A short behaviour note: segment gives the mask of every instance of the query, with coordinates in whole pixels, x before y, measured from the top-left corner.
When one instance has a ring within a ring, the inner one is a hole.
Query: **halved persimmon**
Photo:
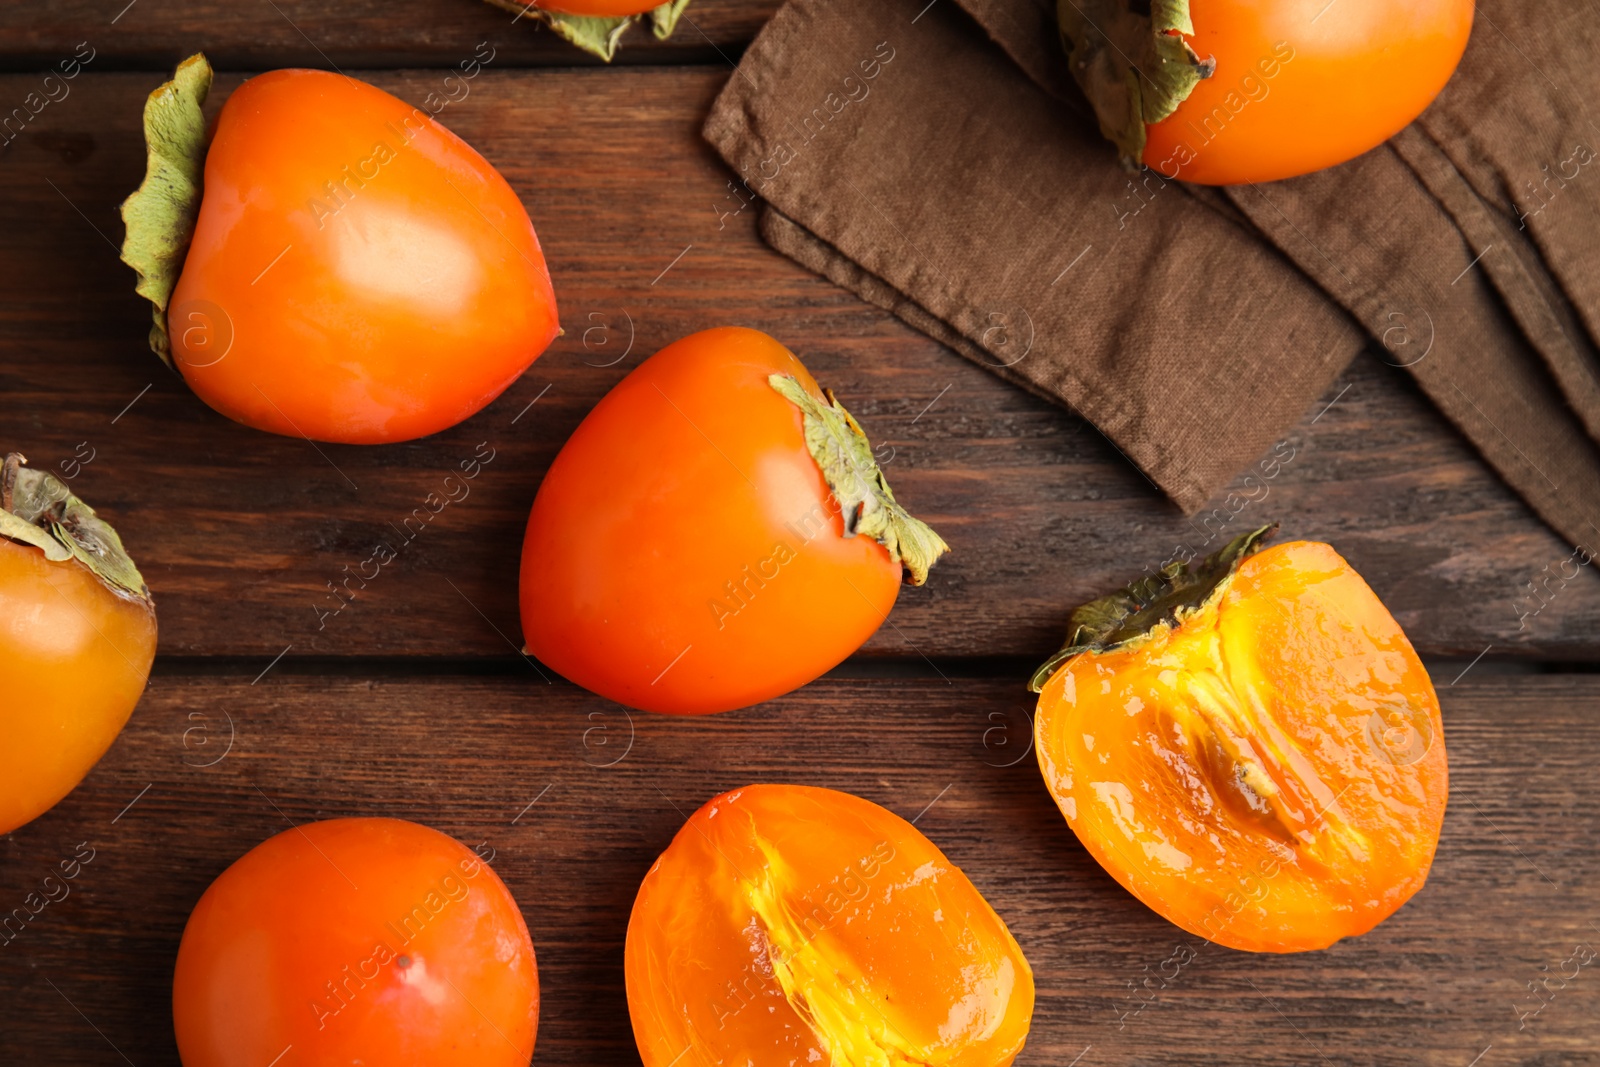
[[[1271,526],[1240,538],[1200,565],[1172,564],[1152,578],[1073,614],[1070,645],[1039,670],[1036,745],[1045,782],[1083,845],[1118,882],[1169,921],[1207,939],[1239,949],[1283,952],[1323,948],[1344,937],[1365,933],[1394,912],[1423,886],[1437,845],[1447,797],[1447,764],[1438,702],[1429,677],[1400,627],[1360,576],[1327,544],[1299,542],[1259,550]]]
[[[634,1032],[645,1067],[707,1067],[714,1064],[848,1064],[860,1067],[934,1063],[946,1067],[1003,1067],[1013,1061],[1028,1033],[1035,996],[1031,969],[1010,932],[970,881],[915,827],[876,804],[842,792],[802,786],[755,785],[716,797],[693,815],[647,874],[634,906],[626,942],[626,985]]]

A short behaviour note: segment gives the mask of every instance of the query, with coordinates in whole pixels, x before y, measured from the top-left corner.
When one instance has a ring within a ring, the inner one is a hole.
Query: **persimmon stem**
[[[153,322],[149,339],[152,350],[173,369],[167,311],[189,248],[201,204],[204,163],[207,150],[205,121],[202,108],[212,83],[212,69],[203,54],[196,54],[181,62],[172,77],[149,95],[144,109],[143,122],[147,153],[147,170],[142,184],[119,207],[126,229],[120,257],[139,274],[136,291],[151,302]]]
[[[1059,0],[1058,15],[1060,31],[1072,74],[1095,109],[1103,135],[1116,144],[1126,166],[1141,166],[1148,126],[1169,117],[1201,81],[1215,73],[1215,58],[1201,58],[1186,40],[1196,32],[1190,16],[1190,0],[1154,0],[1138,5],[1122,0]]]
[[[910,515],[897,501],[874,457],[871,443],[860,425],[827,389],[822,400],[813,395],[791,375],[772,374],[768,379],[770,386],[801,410],[807,447],[820,468],[843,516],[846,536],[866,535],[875,538],[887,549],[892,560],[902,565],[909,584],[924,585],[930,568],[950,547],[925,523]]]
[[[1078,607],[1069,618],[1067,644],[1036,670],[1030,682],[1030,690],[1037,693],[1066,661],[1083,652],[1103,653],[1144,636],[1159,625],[1177,625],[1183,618],[1204,607],[1245,560],[1265,546],[1265,541],[1279,528],[1276,522],[1241,535],[1198,563],[1172,562],[1153,575],[1145,575],[1122,590]]]
[[[0,467],[0,537],[40,549],[51,562],[62,563],[74,559],[85,566],[114,594],[152,605],[149,589],[121,542],[114,528],[96,516],[95,511],[69,491],[65,484],[48,472],[27,469],[25,456],[11,452]]]
[[[543,23],[569,43],[608,62],[614,58],[623,35],[636,22],[648,19],[655,37],[663,40],[670,36],[689,0],[669,0],[641,15],[611,17],[575,15],[541,8],[536,0],[487,0],[493,5]]]

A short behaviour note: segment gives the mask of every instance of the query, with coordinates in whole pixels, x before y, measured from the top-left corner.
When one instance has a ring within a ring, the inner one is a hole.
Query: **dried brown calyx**
[[[1215,73],[1215,58],[1201,58],[1186,40],[1195,33],[1188,0],[1058,0],[1058,20],[1071,71],[1096,113],[1103,135],[1116,144],[1125,166],[1141,166],[1148,126],[1166,119],[1188,98],[1198,83]]]

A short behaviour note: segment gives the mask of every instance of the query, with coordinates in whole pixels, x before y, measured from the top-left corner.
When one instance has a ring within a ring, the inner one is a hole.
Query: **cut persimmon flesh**
[[[880,806],[845,793],[801,786],[755,785],[716,797],[691,817],[644,879],[628,926],[625,979],[634,1032],[645,1067],[698,1067],[716,1064],[834,1064],[843,1067],[1001,1067],[1012,1062],[1027,1036],[1034,1000],[1032,972],[1010,932],[966,876],[913,826]]]
[[[1069,646],[1040,671],[1036,745],[1044,781],[1083,845],[1114,878],[1149,907],[1189,932],[1238,949],[1281,952],[1316,949],[1374,928],[1422,888],[1435,853],[1448,794],[1447,765],[1439,706],[1430,679],[1399,625],[1359,575],[1328,544],[1297,542],[1257,551],[1267,529],[1242,538],[1196,568],[1174,567],[1118,596],[1079,610]]]

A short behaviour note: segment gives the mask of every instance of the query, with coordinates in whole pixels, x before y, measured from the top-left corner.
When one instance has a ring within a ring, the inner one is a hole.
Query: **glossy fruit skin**
[[[263,1067],[292,1045],[293,1064],[363,1064],[367,1067],[526,1067],[532,1054],[538,1021],[539,991],[534,948],[518,906],[496,874],[460,843],[432,829],[400,819],[356,818],[311,823],[285,831],[255,847],[222,873],[195,905],[180,943],[173,985],[174,1024],[183,1067]]]
[[[1298,542],[1268,548],[1244,561],[1223,593],[1179,626],[1117,651],[1078,654],[1056,671],[1040,694],[1035,743],[1046,784],[1083,845],[1114,878],[1152,909],[1189,932],[1233,948],[1270,953],[1318,949],[1369,930],[1402,906],[1425,882],[1439,836],[1449,788],[1440,709],[1428,675],[1397,623],[1357,573],[1327,544]]]
[[[609,17],[618,17],[642,14],[659,6],[667,0],[541,0],[535,6],[545,10],[586,16]]]
[[[527,527],[521,567],[521,615],[528,652],[578,685],[634,708],[680,714],[716,713],[768,700],[809,682],[853,653],[882,623],[897,599],[902,571],[879,542],[864,536],[848,537],[821,470],[806,447],[800,410],[769,385],[769,374],[791,375],[817,397],[822,391],[797,358],[769,335],[748,328],[719,328],[695,334],[671,344],[641,364],[605,396],[569,439],[540,486]]]
[[[194,237],[169,308],[169,331],[178,368],[197,396],[230,419],[270,432],[331,442],[386,443],[421,437],[456,424],[491,402],[541,354],[558,332],[555,299],[542,252],[527,213],[505,180],[477,152],[421,111],[372,86],[333,73],[281,69],[248,80],[224,104],[205,163],[205,189]]]
[[[1188,42],[1199,56],[1216,58],[1215,76],[1202,81],[1170,117],[1149,127],[1143,162],[1164,176],[1202,184],[1229,184],[1278,180],[1346,162],[1384,142],[1421,114],[1448,82],[1464,52],[1474,19],[1474,0],[1340,0],[1330,6],[1326,0],[1190,0],[1195,34]]]
[[[965,875],[913,826],[872,802],[833,790],[787,785],[755,785],[718,796],[691,817],[643,880],[629,923],[625,956],[627,994],[635,1037],[645,1067],[708,1067],[715,1064],[854,1064],[871,1067],[914,1062],[957,1067],[1000,1067],[1013,1061],[1028,1033],[1035,998],[1031,968],[1004,924]],[[794,993],[802,994],[815,1025],[794,1008]],[[787,993],[779,968],[797,978]],[[885,1045],[884,1033],[898,1032],[898,1044]],[[889,1046],[906,1058],[888,1058]]]
[[[0,674],[7,695],[0,702],[0,833],[7,833],[44,813],[73,789],[108,749],[129,718],[146,685],[158,641],[155,613],[148,604],[113,592],[91,570],[76,561],[50,562],[41,550],[0,538]]]

